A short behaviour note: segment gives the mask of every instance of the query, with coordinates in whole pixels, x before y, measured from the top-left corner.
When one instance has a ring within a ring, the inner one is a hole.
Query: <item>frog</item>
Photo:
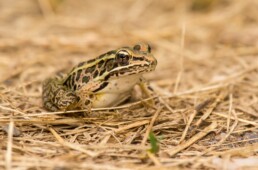
[[[99,108],[116,106],[122,103],[132,95],[132,91],[135,86],[139,85],[144,93],[150,96],[149,89],[149,83],[143,78],[143,74],[154,71],[157,65],[157,60],[152,54],[150,45],[146,43],[139,43],[135,45],[123,47],[113,50],[107,52],[87,61],[80,62],[79,64],[72,68],[70,72],[61,76],[56,76],[48,78],[43,82],[42,89],[42,99],[44,108],[50,111],[63,111],[79,109],[85,109],[89,111],[93,108]]]

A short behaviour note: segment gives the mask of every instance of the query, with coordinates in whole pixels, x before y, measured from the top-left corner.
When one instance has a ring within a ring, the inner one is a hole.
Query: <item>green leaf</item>
[[[159,143],[156,137],[152,131],[149,133],[149,138],[151,146],[151,149],[149,150],[150,152],[155,154],[156,153],[159,151]]]

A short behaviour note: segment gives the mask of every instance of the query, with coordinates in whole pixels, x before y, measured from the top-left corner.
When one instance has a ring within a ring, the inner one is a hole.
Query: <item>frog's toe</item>
[[[49,101],[48,101],[44,103],[44,106],[47,110],[52,111],[54,112],[59,110],[59,108],[55,105]]]

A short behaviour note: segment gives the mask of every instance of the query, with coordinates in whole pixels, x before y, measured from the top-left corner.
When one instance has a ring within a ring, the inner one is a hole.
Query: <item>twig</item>
[[[154,124],[154,123],[162,109],[163,109],[163,106],[159,107],[158,109],[153,116],[150,122],[149,126],[148,126],[143,139],[141,143],[142,146],[144,146],[148,138],[150,132]]]
[[[151,121],[147,120],[142,120],[144,121],[140,121],[127,125],[113,131],[116,133],[120,133],[126,130],[136,127],[144,125],[149,123]]]
[[[196,88],[181,92],[180,92],[166,96],[163,97],[166,98],[172,98],[181,96],[185,95],[189,95],[194,93],[198,93],[208,91],[214,90],[217,89],[215,90],[226,87],[230,84],[215,84],[217,85],[212,85],[200,88]]]
[[[9,124],[8,137],[7,144],[7,148],[6,157],[5,166],[7,170],[11,170],[12,168],[12,153],[13,139],[13,135],[14,123],[12,119],[11,119]]]
[[[164,150],[171,156],[173,156],[179,152],[185,149],[194,143],[198,140],[202,138],[208,134],[209,133],[213,131],[217,126],[217,122],[215,121],[213,122],[207,127],[202,131],[197,134],[184,143],[181,144],[171,149]]]
[[[181,80],[183,72],[184,72],[184,48],[185,42],[184,44],[185,38],[185,33],[186,27],[184,22],[182,27],[181,42],[181,48],[180,63],[180,70],[177,76],[173,92],[176,93],[178,89],[179,84]]]
[[[49,130],[51,132],[61,145],[71,148],[71,149],[79,151],[88,155],[92,157],[94,157],[98,155],[99,154],[88,150],[83,149],[81,146],[77,145],[64,141],[62,137],[59,135],[58,134],[54,129],[50,127]]]
[[[41,10],[44,16],[44,17],[48,19],[49,17],[54,15],[54,13],[50,3],[49,0],[38,0],[38,3]]]
[[[250,144],[252,145],[236,148],[232,148],[229,150],[221,152],[215,152],[217,151],[212,152],[212,154],[217,155],[228,155],[226,154],[233,156],[242,156],[246,157],[251,155],[249,154],[251,154],[258,151],[258,143],[253,143],[255,144]]]
[[[230,120],[231,120],[232,110],[233,101],[233,97],[232,93],[230,93],[229,98],[229,105],[230,103],[228,112],[227,125],[227,132],[229,132]]]
[[[150,159],[154,162],[155,166],[162,166],[162,164],[161,163],[155,155],[148,151],[147,154]]]
[[[234,117],[235,122],[234,123],[229,130],[229,132],[223,137],[225,138],[223,138],[218,142],[217,146],[221,145],[223,142],[224,144],[224,142],[230,135],[234,130],[236,127],[238,123],[238,121],[239,121],[237,116],[234,110],[233,109],[232,113]]]
[[[185,138],[187,134],[188,130],[189,129],[192,122],[197,113],[197,111],[195,110],[193,110],[191,115],[190,116],[190,117],[185,128],[183,133],[179,141],[180,144]]]
[[[24,118],[24,115],[26,115],[26,117],[39,117],[49,115],[67,114],[72,113],[86,112],[89,110],[72,110],[66,111],[48,112],[44,112],[33,114],[27,114],[18,110],[10,108],[0,105],[0,108],[4,110],[11,111],[15,112],[16,113],[22,114],[22,116],[13,116],[13,118]],[[154,96],[147,98],[140,101],[138,101],[133,103],[127,104],[120,106],[115,107],[101,108],[92,108],[91,111],[104,111],[111,110],[126,109],[137,105],[142,104],[142,102],[148,101],[158,97],[159,96]],[[6,117],[1,116],[0,119],[9,119],[9,116],[4,116]]]
[[[258,123],[251,121],[246,120],[244,119],[238,118],[238,121],[241,122],[242,122],[256,126],[258,126]],[[221,117],[228,118],[228,116],[224,114],[216,112],[211,113],[213,114]],[[235,120],[235,118],[234,117],[230,117],[230,119]]]
[[[233,110],[232,114],[233,112],[235,122],[234,123],[231,127],[229,131],[217,144],[212,147],[208,148],[207,150],[202,153],[202,155],[206,154],[212,151],[225,142],[225,141],[230,135],[234,130],[236,127],[238,123],[238,119],[237,116]]]
[[[163,104],[164,104],[164,105],[170,112],[172,115],[174,112],[173,110],[169,105],[166,101],[163,101],[165,100],[161,97],[159,97],[160,102]]]
[[[223,91],[224,92],[220,92],[219,96],[216,97],[216,99],[204,113],[202,117],[196,122],[195,126],[198,126],[196,127],[200,126],[201,123],[209,117],[212,112],[219,103],[219,101],[220,103],[222,99],[223,100],[227,94],[227,93]]]

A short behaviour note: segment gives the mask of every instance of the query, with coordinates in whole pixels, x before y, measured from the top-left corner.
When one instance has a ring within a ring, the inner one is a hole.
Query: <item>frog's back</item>
[[[112,50],[114,51],[110,51],[107,53],[103,54],[96,58],[83,62],[80,63],[71,70],[71,71],[63,81],[63,85],[70,89],[74,91],[79,91],[82,87],[89,90],[93,91],[99,87],[102,83],[106,84],[105,83],[108,79],[109,78],[106,73],[110,71],[112,69],[117,66],[116,62],[114,62],[114,58],[113,55],[115,55],[116,51]]]

